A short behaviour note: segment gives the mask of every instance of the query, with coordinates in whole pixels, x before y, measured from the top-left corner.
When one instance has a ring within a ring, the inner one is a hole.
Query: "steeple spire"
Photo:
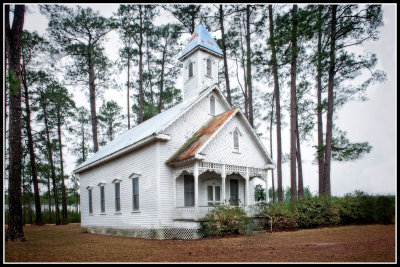
[[[187,45],[178,58],[182,62],[186,56],[187,56],[193,52],[197,49],[202,49],[217,56],[223,57],[222,56],[222,52],[213,38],[207,30],[202,24],[199,24],[194,31]]]

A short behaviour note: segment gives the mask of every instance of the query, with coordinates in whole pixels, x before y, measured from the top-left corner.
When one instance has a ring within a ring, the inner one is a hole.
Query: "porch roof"
[[[185,143],[182,146],[177,152],[168,159],[166,163],[169,164],[175,163],[193,158],[202,146],[203,144],[207,142],[218,129],[234,114],[239,110],[236,108],[227,111],[221,114],[216,116],[208,122],[199,130]]]

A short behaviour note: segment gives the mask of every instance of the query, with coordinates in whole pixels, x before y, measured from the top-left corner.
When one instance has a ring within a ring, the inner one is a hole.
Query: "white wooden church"
[[[256,177],[263,179],[268,189],[267,175],[275,166],[265,148],[240,109],[231,107],[218,88],[218,64],[222,56],[221,50],[204,26],[199,24],[179,58],[183,65],[183,101],[171,108],[121,134],[74,170],[80,176],[81,220],[82,231],[87,232],[163,239],[174,238],[198,238],[197,231],[200,225],[199,220],[217,205],[223,204],[243,206],[250,216],[255,204],[254,190]]]

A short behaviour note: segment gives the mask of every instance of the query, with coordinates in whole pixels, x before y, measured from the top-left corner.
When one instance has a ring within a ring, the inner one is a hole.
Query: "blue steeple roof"
[[[204,26],[200,24],[196,28],[193,33],[187,45],[178,58],[179,60],[189,53],[197,47],[199,46],[207,49],[222,56],[223,55],[221,49],[220,49],[215,41],[207,30]]]

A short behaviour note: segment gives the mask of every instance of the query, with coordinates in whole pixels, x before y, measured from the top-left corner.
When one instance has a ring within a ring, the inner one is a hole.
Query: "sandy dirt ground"
[[[258,233],[258,234],[234,236],[219,238],[206,238],[195,240],[153,240],[138,238],[82,233],[80,229],[80,224],[69,224],[60,226],[50,225],[40,226],[28,225],[24,227],[24,232],[28,242],[16,241],[6,242],[3,258],[5,262],[392,262],[396,262],[395,224],[387,225],[357,225],[319,228],[289,232]]]

